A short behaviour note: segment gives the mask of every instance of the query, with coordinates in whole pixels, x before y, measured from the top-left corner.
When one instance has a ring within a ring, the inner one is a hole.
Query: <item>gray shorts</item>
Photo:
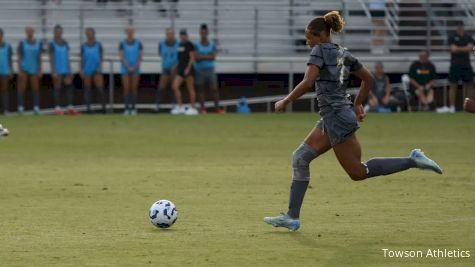
[[[335,109],[323,114],[321,119],[317,122],[316,127],[320,129],[329,136],[331,145],[332,147],[343,142],[354,133],[356,132],[359,127],[358,124],[355,112],[351,106],[350,106],[339,109]]]
[[[218,88],[217,76],[214,69],[195,69],[195,82],[198,87],[206,86],[211,89]]]

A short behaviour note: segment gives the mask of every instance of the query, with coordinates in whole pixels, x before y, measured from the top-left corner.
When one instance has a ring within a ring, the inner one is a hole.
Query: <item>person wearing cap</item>
[[[215,71],[215,67],[216,47],[214,43],[208,39],[209,30],[206,24],[202,24],[200,28],[200,35],[201,39],[196,44],[196,61],[194,65],[196,72],[196,83],[198,91],[198,97],[200,101],[201,108],[200,112],[204,114],[208,113],[204,105],[205,92],[208,88],[211,91],[214,102],[215,108],[215,112],[221,114],[225,111],[219,107],[219,95],[217,77]]]
[[[178,49],[178,57],[177,74],[173,81],[173,88],[177,101],[177,105],[169,112],[173,115],[185,114],[186,115],[198,115],[197,109],[195,108],[196,96],[194,84],[194,70],[193,66],[195,59],[195,48],[192,42],[190,41],[186,30],[182,29],[180,32],[180,43]],[[180,87],[185,80],[188,91],[190,99],[191,106],[185,109],[183,102],[182,95],[180,91]]]
[[[463,20],[457,23],[456,32],[451,36],[450,36],[448,41],[451,53],[451,61],[448,79],[450,83],[449,94],[449,107],[442,107],[436,110],[440,113],[455,113],[456,92],[458,87],[458,82],[462,81],[465,89],[467,90],[469,99],[474,99],[473,76],[473,70],[470,61],[470,54],[474,46],[474,41],[471,35],[470,35],[465,32]]]
[[[56,25],[54,28],[54,38],[49,47],[49,56],[51,68],[51,72],[53,79],[54,95],[55,113],[59,116],[63,115],[64,113],[61,107],[61,91],[65,90],[67,94],[68,109],[68,114],[75,115],[79,113],[73,108],[74,89],[72,83],[72,77],[69,56],[69,43],[62,37],[63,29],[61,25]]]
[[[39,105],[40,105],[39,89],[40,79],[42,75],[41,55],[43,50],[42,44],[40,40],[36,39],[34,35],[35,31],[32,26],[26,26],[25,31],[26,38],[20,41],[17,51],[17,55],[19,69],[18,80],[18,113],[23,115],[24,109],[24,94],[29,81],[33,94],[33,111],[35,115],[39,115],[40,109]]]
[[[10,44],[4,41],[4,34],[3,29],[0,28],[0,87],[2,102],[2,108],[0,112],[3,114],[7,113],[9,109],[8,92],[8,83],[12,74],[12,48]]]

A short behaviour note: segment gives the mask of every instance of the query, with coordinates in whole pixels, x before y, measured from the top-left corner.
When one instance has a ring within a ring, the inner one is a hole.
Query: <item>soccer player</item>
[[[391,95],[391,91],[389,78],[384,71],[384,67],[382,62],[377,62],[375,65],[375,69],[373,75],[374,75],[375,83],[373,87],[373,90],[369,92],[368,104],[365,108],[365,112],[368,111],[379,111],[390,107]]]
[[[29,81],[33,94],[33,111],[35,115],[39,115],[40,110],[39,105],[39,82],[42,75],[41,61],[42,43],[34,37],[34,28],[28,25],[25,29],[26,39],[20,41],[17,51],[19,71],[18,78],[18,110],[19,114],[23,114],[24,110],[24,94]]]
[[[0,123],[0,138],[5,137],[9,135],[9,130],[5,128],[3,128],[3,127]]]
[[[474,99],[475,95],[473,85],[473,70],[470,61],[470,53],[474,47],[474,41],[471,35],[465,32],[463,21],[459,21],[454,35],[450,36],[448,42],[450,46],[451,56],[451,61],[448,80],[449,79],[450,84],[449,93],[449,107],[442,107],[436,110],[440,113],[455,113],[456,92],[458,87],[458,82],[462,81],[470,99]]]
[[[464,102],[464,110],[469,113],[475,113],[475,101],[473,99],[467,98],[466,98]],[[475,46],[473,49],[472,47],[472,51],[474,54],[475,56]]]
[[[365,163],[361,163],[361,148],[355,134],[358,127],[358,121],[363,121],[365,114],[362,106],[373,86],[373,78],[371,74],[347,49],[332,42],[331,32],[341,32],[344,26],[344,21],[337,11],[331,11],[324,16],[313,19],[307,26],[305,32],[307,43],[312,49],[304,78],[286,97],[275,104],[276,113],[284,111],[287,105],[315,87],[321,118],[300,146],[294,151],[292,163],[293,171],[293,180],[291,186],[288,213],[275,217],[264,217],[265,222],[276,227],[284,227],[294,231],[300,227],[300,210],[310,178],[309,163],[332,148],[340,164],[352,180],[361,181],[373,177],[390,174],[413,168],[432,170],[438,173],[442,173],[442,169],[432,160],[425,156],[421,150],[415,149],[411,152],[409,157],[391,158],[373,158]],[[362,80],[362,85],[353,105],[346,93],[350,72]]]
[[[133,26],[130,25],[125,28],[126,37],[119,45],[119,57],[122,63],[121,67],[122,83],[123,87],[125,108],[124,115],[137,115],[136,104],[137,94],[140,78],[140,66],[142,58],[143,45],[139,40],[134,37],[135,30]]]
[[[9,110],[8,91],[8,83],[11,77],[13,68],[12,67],[12,48],[10,44],[4,41],[4,34],[3,29],[0,28],[0,88],[2,100],[2,114],[6,114]]]
[[[54,28],[54,40],[50,43],[49,50],[49,54],[54,91],[55,113],[59,116],[63,115],[64,113],[61,107],[61,93],[63,86],[66,91],[68,104],[68,114],[73,115],[77,115],[78,113],[73,106],[74,89],[72,83],[72,79],[69,55],[69,43],[63,39],[63,29],[61,25],[56,25]]]
[[[195,89],[194,84],[194,71],[193,64],[195,60],[195,48],[191,41],[190,41],[186,30],[182,29],[180,32],[180,42],[178,50],[178,57],[177,74],[174,78],[173,83],[173,88],[177,101],[177,105],[171,110],[171,114],[174,115],[184,114],[187,115],[198,115],[198,112],[195,107],[196,97]],[[180,91],[180,87],[185,80],[187,86],[188,92],[190,96],[190,102],[191,106],[186,109],[183,106],[183,101],[182,96]]]
[[[170,85],[176,73],[176,66],[178,62],[178,53],[179,41],[175,37],[175,33],[173,28],[166,28],[166,36],[165,40],[160,41],[158,49],[158,53],[162,59],[162,73],[160,77],[159,86],[157,92],[157,97],[156,101],[157,107],[157,113],[160,109],[160,104],[162,100],[163,93]]]
[[[101,43],[96,40],[95,33],[95,29],[88,27],[90,28],[86,28],[85,33],[87,41],[83,44],[82,43],[80,54],[81,58],[80,63],[81,76],[83,80],[85,101],[87,108],[87,112],[90,113],[91,111],[91,89],[94,85],[98,92],[102,107],[102,112],[105,113],[106,111],[106,100],[104,90],[104,82],[102,72],[103,53],[103,49]]]
[[[204,114],[208,113],[204,105],[205,91],[207,89],[211,89],[212,94],[214,102],[215,108],[216,113],[223,114],[224,110],[219,107],[219,95],[217,77],[215,71],[215,67],[216,47],[214,43],[208,39],[209,30],[206,24],[202,24],[200,28],[200,34],[201,40],[196,43],[196,61],[194,65],[196,72],[196,83],[198,91],[198,95],[200,102],[201,108],[200,112]]]

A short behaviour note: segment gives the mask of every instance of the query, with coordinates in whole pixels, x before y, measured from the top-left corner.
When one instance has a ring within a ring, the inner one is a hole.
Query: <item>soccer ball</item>
[[[8,129],[4,128],[3,127],[0,123],[0,139],[3,137],[5,137],[9,135],[9,133]]]
[[[173,225],[176,221],[178,216],[178,212],[175,205],[171,201],[167,200],[159,200],[152,205],[150,209],[150,220],[152,224],[159,228],[167,228]]]

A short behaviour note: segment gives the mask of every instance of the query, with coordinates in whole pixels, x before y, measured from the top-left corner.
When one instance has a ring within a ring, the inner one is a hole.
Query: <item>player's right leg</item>
[[[185,114],[188,115],[198,115],[198,111],[195,106],[196,100],[196,92],[195,87],[193,74],[190,74],[185,78],[186,80],[187,89],[190,97],[190,102],[191,106],[186,110]]]
[[[131,114],[130,105],[130,89],[131,91],[130,75],[124,74],[123,73],[122,78],[123,93],[124,105],[124,115],[129,115]]]
[[[171,80],[171,75],[166,73],[165,71],[161,74],[160,78],[159,83],[157,90],[156,101],[157,108],[157,112],[159,112],[161,103],[163,98],[163,94]]]
[[[8,88],[8,83],[9,79],[8,76],[0,76],[0,87],[2,102],[2,109],[0,112],[1,114],[5,114],[7,113],[9,109]]]
[[[300,211],[303,201],[310,179],[310,172],[309,165],[312,160],[328,151],[331,147],[330,141],[328,135],[320,128],[316,126],[309,134],[305,139],[305,140],[293,153],[292,165],[293,169],[292,181],[289,199],[289,205],[287,213],[274,217],[265,217],[263,222],[278,227],[284,227],[295,232],[300,226],[300,221],[299,219]]]
[[[35,115],[39,115],[40,109],[40,97],[39,92],[40,76],[37,74],[32,74],[34,75],[29,75],[29,79],[30,81],[31,87],[33,94],[33,111]]]
[[[89,113],[91,112],[91,95],[92,81],[92,77],[88,75],[83,75],[83,83],[84,95],[84,99],[86,106],[86,112]]]
[[[174,77],[172,87],[176,98],[177,104],[175,107],[173,107],[170,113],[173,115],[175,115],[184,114],[185,110],[184,110],[182,97],[180,89],[180,87],[182,84],[184,80],[183,76],[182,76],[178,74]]]
[[[57,75],[53,77],[53,83],[54,97],[55,111],[56,115],[60,116],[64,114],[60,104],[62,87],[61,88],[62,82],[62,76]]]
[[[102,112],[105,113],[106,113],[106,96],[104,86],[104,79],[102,73],[96,73],[93,78],[94,84],[95,87],[98,92],[100,101],[102,108]]]
[[[18,106],[17,110],[20,115],[22,115],[24,111],[24,96],[28,80],[28,77],[26,73],[22,71],[20,71],[18,75],[17,97],[18,98],[17,102],[18,102],[17,108]]]

